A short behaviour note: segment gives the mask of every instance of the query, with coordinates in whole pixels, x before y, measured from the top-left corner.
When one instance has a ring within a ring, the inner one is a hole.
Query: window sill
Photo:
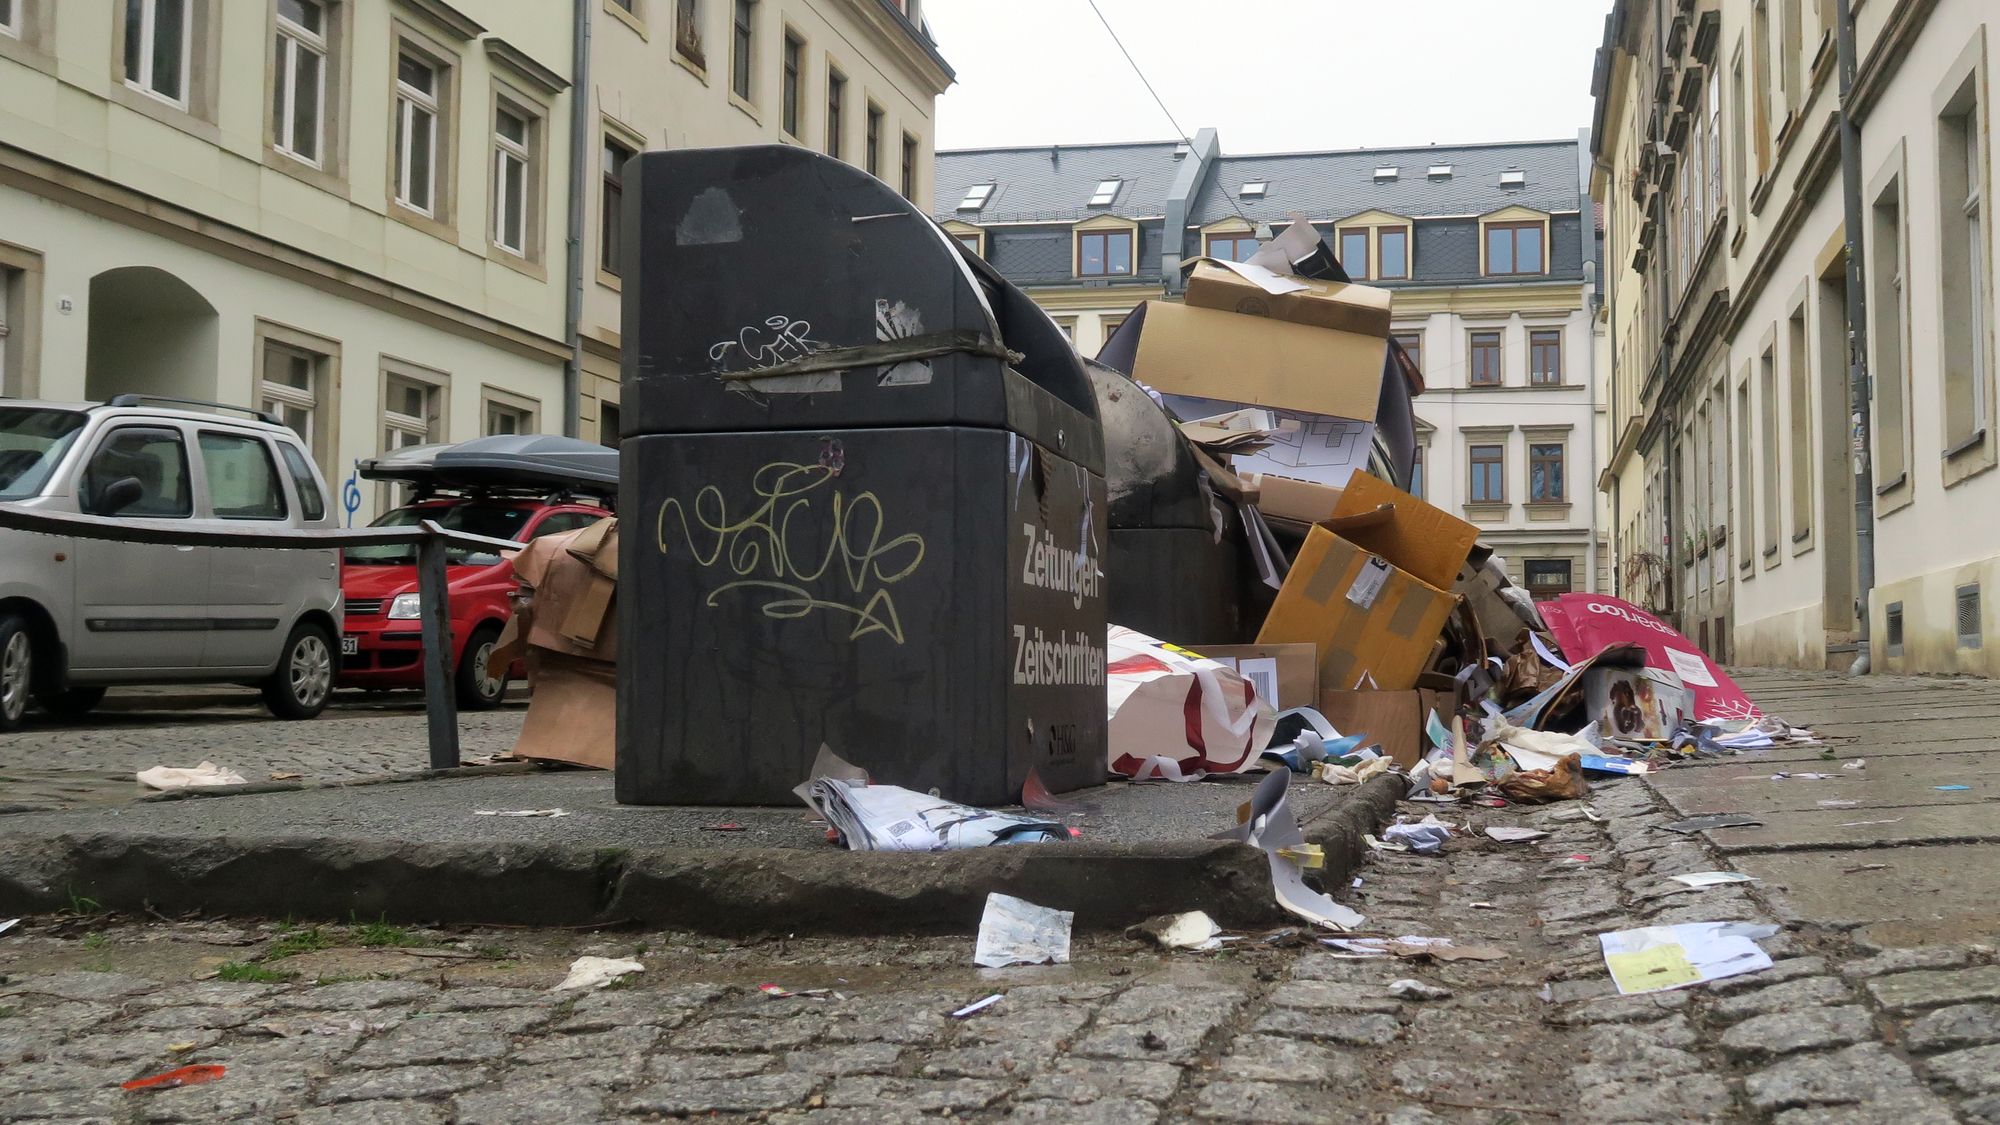
[[[1944,460],[1951,461],[1959,459],[1962,455],[1975,449],[1985,442],[1987,431],[1982,427],[1958,443],[1945,449],[1942,455]]]
[[[605,271],[600,265],[596,271],[596,280],[599,285],[615,292],[622,292],[622,276]]]
[[[755,122],[761,125],[761,118],[759,112],[754,104],[741,97],[732,90],[729,94],[729,101],[732,106]]]
[[[548,278],[546,266],[539,258],[522,256],[489,241],[486,254],[488,260],[539,281],[547,282]]]
[[[1907,483],[1908,473],[1904,471],[1888,482],[1880,484],[1875,487],[1875,495],[1879,498],[1887,495],[1901,488]]]
[[[1793,534],[1789,539],[1794,544],[1810,541],[1812,533],[1811,528],[1807,528]]]
[[[1499,391],[1509,389],[1504,382],[1483,383],[1468,383],[1465,387],[1456,389],[1479,392]]]
[[[58,76],[58,66],[56,58],[42,49],[38,43],[26,40],[0,32],[0,58],[5,58],[53,77]],[[33,32],[31,27],[28,33],[32,36]]]
[[[1948,489],[1995,468],[1995,455],[1990,429],[1983,427],[1972,435],[1946,450],[1942,457],[1944,486]]]
[[[1738,256],[1746,241],[1747,229],[1739,224],[1735,229],[1730,240],[1730,253],[1732,257]]]
[[[698,64],[676,49],[671,54],[672,59],[675,64],[695,77],[704,85],[708,85],[709,77],[706,66]]]
[[[1713,548],[1718,550],[1727,543],[1728,538],[1726,526],[1717,526],[1711,530],[1709,540]]]
[[[643,40],[649,39],[645,23],[635,13],[628,11],[614,0],[603,0],[603,10],[625,25]]]
[[[262,162],[264,167],[319,189],[343,200],[352,201],[350,186],[342,175],[343,169],[331,171],[311,166],[268,144],[265,148]]]
[[[398,222],[456,245],[458,239],[456,227],[447,219],[424,215],[391,198],[388,208],[389,216]]]
[[[1488,521],[1507,519],[1511,511],[1512,503],[1503,501],[1492,501],[1490,502],[1467,502],[1462,505],[1463,512],[1471,519]]]
[[[1572,391],[1585,389],[1582,384],[1570,384],[1559,382],[1535,382],[1531,380],[1523,388],[1533,391],[1561,391],[1568,390]]]
[[[184,109],[131,86],[119,78],[108,88],[112,99],[129,109],[216,146],[222,145],[221,132],[215,124],[202,118],[189,109]]]
[[[1766,170],[1759,178],[1751,191],[1750,209],[1753,216],[1760,214],[1776,187],[1775,166]]]

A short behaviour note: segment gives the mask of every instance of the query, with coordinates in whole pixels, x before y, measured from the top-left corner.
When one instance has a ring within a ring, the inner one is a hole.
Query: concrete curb
[[[1287,917],[1274,902],[1267,862],[1259,851],[1231,842],[1204,840],[1143,846],[1073,843],[914,855],[790,849],[601,849],[533,844],[424,844],[301,836],[215,837],[98,833],[47,836],[0,832],[0,914],[61,911],[84,897],[111,911],[194,911],[233,916],[388,920],[421,923],[569,926],[633,923],[733,936],[769,933],[871,934],[973,931],[992,890],[1074,912],[1080,929],[1118,929],[1160,914],[1203,909],[1227,927],[1281,924]],[[1366,850],[1360,838],[1386,822],[1403,790],[1401,778],[1373,779],[1303,828],[1328,853],[1324,884],[1335,890],[1348,882]]]

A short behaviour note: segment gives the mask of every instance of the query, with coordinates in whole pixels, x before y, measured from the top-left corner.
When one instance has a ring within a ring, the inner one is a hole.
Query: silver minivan
[[[76,718],[97,705],[109,685],[236,681],[259,686],[272,713],[287,719],[313,718],[324,708],[332,688],[341,605],[338,551],[170,546],[0,530],[0,732],[20,727],[31,698],[51,715]],[[126,395],[101,405],[0,400],[0,502],[51,512],[88,514],[147,527],[189,529],[335,529],[323,479],[297,435],[267,414],[228,406]]]

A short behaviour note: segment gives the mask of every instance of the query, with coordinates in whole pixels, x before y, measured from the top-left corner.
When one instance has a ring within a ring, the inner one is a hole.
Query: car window
[[[532,538],[536,538],[573,531],[593,524],[603,517],[597,513],[574,512],[555,513],[545,519],[534,531]]]
[[[84,510],[93,514],[140,518],[184,518],[193,515],[187,456],[180,431],[169,428],[129,426],[112,430],[98,446],[83,474],[81,497]],[[100,511],[100,503],[108,487],[127,477],[137,479],[142,489],[139,499],[115,512]]]
[[[222,519],[275,520],[286,518],[287,508],[281,482],[267,444],[259,437],[208,431],[202,431],[198,440],[214,514]]]
[[[0,408],[0,500],[21,499],[37,495],[86,423],[86,415],[76,411],[32,408]]]
[[[325,501],[311,467],[297,447],[281,440],[278,444],[300,498],[303,518],[309,521],[318,521],[325,516]]]
[[[525,508],[469,502],[445,507],[405,507],[392,510],[374,521],[372,527],[411,527],[429,519],[446,529],[517,542],[531,512]],[[415,548],[401,543],[348,547],[343,555],[348,563],[362,565],[408,565],[415,563]],[[500,560],[498,555],[482,550],[453,546],[447,550],[448,561],[454,565],[489,565]]]

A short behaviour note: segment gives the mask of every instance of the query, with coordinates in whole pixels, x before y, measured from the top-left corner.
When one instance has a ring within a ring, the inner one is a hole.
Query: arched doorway
[[[171,273],[154,267],[136,266],[110,269],[91,278],[88,300],[88,347],[86,365],[86,397],[101,402],[119,394],[135,393],[209,400],[216,398],[218,319],[216,310],[199,292]]]

